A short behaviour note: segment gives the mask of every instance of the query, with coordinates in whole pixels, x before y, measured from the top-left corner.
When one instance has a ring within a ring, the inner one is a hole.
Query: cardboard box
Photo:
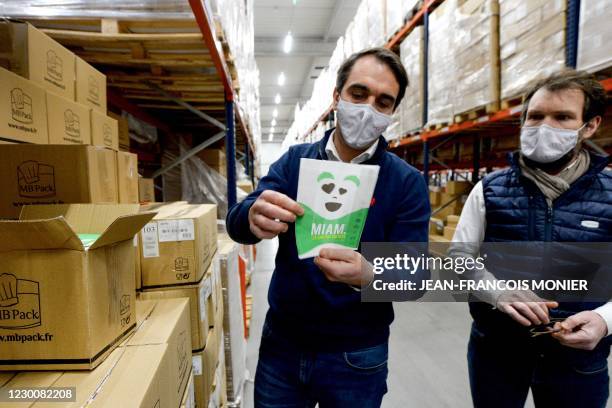
[[[253,186],[251,182],[249,181],[238,181],[237,183],[237,187],[240,188],[248,194],[252,192],[253,190]]]
[[[437,191],[430,191],[429,194],[430,204],[432,208],[439,206],[441,204],[440,200],[441,196],[441,193]]]
[[[117,180],[118,198],[120,203],[139,203],[138,194],[138,168],[137,155],[132,153],[119,151],[121,152],[117,152]]]
[[[170,204],[156,208],[157,214],[153,221],[146,225],[140,235],[142,283],[143,288],[179,284],[195,283],[201,280],[210,264],[216,249],[217,241],[216,216],[216,205],[209,204],[193,205],[174,205]]]
[[[47,110],[47,124],[49,136],[49,144],[92,144],[91,132],[90,108],[58,95],[51,92],[46,92]]]
[[[223,287],[223,300],[224,318],[223,322],[225,353],[228,375],[228,398],[235,400],[239,395],[245,379],[244,374],[246,370],[246,346],[241,287],[238,265],[238,246],[235,242],[224,240],[219,240],[218,255],[214,264],[215,268],[219,268]]]
[[[443,235],[446,239],[451,240],[452,240],[456,229],[454,226],[445,226]]]
[[[154,180],[149,178],[144,178],[140,177],[138,181],[138,185],[139,199],[140,202],[151,202],[151,203],[155,202],[155,195]]]
[[[129,126],[127,118],[112,114],[109,113],[110,116],[114,118],[118,121],[118,129],[119,149],[123,151],[130,151],[130,145]]]
[[[103,146],[117,151],[119,150],[118,121],[104,114],[92,109],[91,111],[91,144],[97,146]]]
[[[76,101],[93,109],[105,115],[107,108],[106,85],[106,76],[79,57],[75,57],[76,63]]]
[[[1,21],[0,26],[0,66],[8,69],[23,77],[35,82],[47,90],[54,92],[71,100],[75,99],[75,55],[62,45],[28,23]]]
[[[448,215],[446,218],[446,225],[449,226],[455,226],[458,224],[460,216],[458,215]]]
[[[138,241],[139,236],[137,233],[134,237],[134,242],[135,262],[134,267],[135,283],[135,290],[140,291],[142,287],[141,269],[140,260],[140,247]]]
[[[3,344],[3,358],[0,362],[0,370],[31,370],[92,369],[100,363],[135,325],[134,310],[135,294],[133,272],[133,236],[153,217],[151,213],[132,214],[134,210],[128,206],[106,205],[65,205],[61,206],[25,206],[21,214],[21,221],[0,221],[0,262],[2,269],[0,279],[5,290],[0,297],[0,335],[10,340]]]
[[[191,372],[189,378],[188,384],[180,404],[180,408],[196,408],[195,401],[195,392],[194,379],[193,372]]]
[[[223,348],[223,331],[221,326],[217,325],[209,330],[205,349],[199,352],[193,353],[192,360],[194,378],[196,407],[207,406],[211,393],[216,367],[220,358],[223,358],[221,351]],[[223,320],[223,308],[219,308],[216,318],[218,322]]]
[[[203,149],[198,155],[205,163],[212,167],[220,167],[220,165],[225,165],[226,161],[226,155],[224,149]]]
[[[139,324],[135,332],[125,343],[125,347],[142,346],[154,344],[163,344],[168,346],[167,353],[168,360],[165,385],[167,389],[164,393],[168,396],[170,407],[178,407],[180,403],[188,382],[191,369],[191,351],[189,310],[188,299],[181,298],[179,299],[167,299],[151,301],[136,301],[136,310],[142,308],[146,312],[150,310],[143,323]]]
[[[470,182],[464,181],[448,181],[445,188],[446,193],[452,196],[461,195],[465,193],[469,192],[472,186]]]
[[[129,406],[163,408],[172,406],[167,394],[167,376],[168,346],[163,344],[132,347],[120,347],[114,350],[102,364],[92,371],[42,372],[25,372],[17,374],[4,388],[8,389],[40,387],[74,387],[76,391],[76,401],[71,403],[65,403],[61,406],[79,407],[84,406],[100,408],[111,407],[124,407],[129,400]],[[44,408],[53,407],[59,404],[51,402],[27,403],[27,407]]]
[[[44,90],[34,83],[4,69],[0,68],[0,137],[23,142],[45,144],[49,143],[47,125],[47,108]]]
[[[95,203],[117,203],[116,160],[116,152],[104,148],[81,145],[44,145],[17,144],[13,145],[0,145],[0,214],[0,218],[18,218],[21,205],[34,204]]]
[[[439,218],[431,217],[430,219],[429,230],[429,234],[436,235],[442,235],[443,233],[444,226],[444,222],[440,219]]]
[[[209,271],[201,281],[195,284],[165,287],[162,288],[145,290],[140,294],[140,298],[144,300],[161,299],[188,298],[189,300],[191,323],[191,340],[192,350],[196,351],[201,350],[205,347],[209,328],[214,320],[214,311],[212,307],[212,275]]]

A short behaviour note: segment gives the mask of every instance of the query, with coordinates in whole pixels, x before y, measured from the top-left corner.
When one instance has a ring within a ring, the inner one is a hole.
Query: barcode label
[[[158,231],[158,227],[157,222],[151,222],[146,224],[141,233],[142,235],[142,253],[144,258],[159,257]]]
[[[158,220],[158,226],[159,242],[163,242],[178,241],[178,233],[179,227],[178,220]]]
[[[194,221],[191,219],[187,219],[183,220],[178,220],[178,241],[190,241],[195,239],[194,226]]]

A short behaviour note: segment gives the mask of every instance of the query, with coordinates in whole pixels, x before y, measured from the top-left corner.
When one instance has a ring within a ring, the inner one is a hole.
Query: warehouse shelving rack
[[[435,128],[424,128],[427,122],[428,58],[425,58],[423,75],[425,80],[422,128],[391,142],[388,148],[423,171],[424,179],[429,183],[430,173],[449,170],[453,172],[453,177],[463,178],[473,184],[478,181],[481,168],[507,167],[507,151],[502,149],[491,151],[488,157],[482,157],[482,148],[484,144],[489,144],[493,138],[519,137],[520,116],[523,106],[519,97],[508,101],[502,101],[502,109],[473,118]],[[418,25],[425,26],[425,54],[428,55],[429,39],[429,14],[445,0],[426,0],[399,31],[384,46],[395,51],[399,45]],[[566,66],[575,68],[577,58],[580,0],[567,0]],[[472,160],[460,160],[457,156],[452,163],[446,163],[432,155],[437,149],[460,140],[470,140],[472,144]],[[308,130],[307,135],[313,131],[320,122],[333,120],[331,107],[325,111],[314,125]],[[607,75],[600,81],[608,92],[612,94],[612,75]],[[605,151],[590,141],[591,148],[606,153],[612,153],[611,149]],[[472,177],[467,177],[460,172],[454,172],[459,169],[470,172]],[[453,202],[448,202],[436,209],[435,213]],[[420,155],[423,163],[416,163]]]
[[[159,177],[203,149],[224,140],[227,164],[227,194],[229,207],[236,202],[235,160],[238,155],[252,179],[254,172],[255,147],[248,127],[237,104],[237,78],[231,76],[231,58],[224,53],[212,15],[201,0],[189,0],[188,5],[180,6],[175,10],[147,8],[136,10],[117,4],[106,9],[103,16],[86,9],[65,9],[60,6],[48,6],[43,10],[28,8],[7,13],[11,17],[28,21],[107,75],[108,99],[109,107],[125,111],[163,132],[163,139],[171,144],[178,145],[176,139],[179,135],[193,134],[192,147],[174,160],[161,166],[160,151],[152,151],[130,148],[138,155],[139,163],[151,166],[151,178]]]

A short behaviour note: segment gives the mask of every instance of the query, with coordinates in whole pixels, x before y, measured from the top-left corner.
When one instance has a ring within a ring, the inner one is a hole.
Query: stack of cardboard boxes
[[[20,205],[28,204],[89,203],[138,203],[138,180],[136,155],[126,152],[118,152],[118,121],[107,116],[106,95],[106,77],[70,51],[29,24],[19,22],[1,21],[0,35],[3,39],[0,49],[0,137],[4,142],[0,147],[0,184],[4,193],[0,198],[0,218],[18,218]]]
[[[139,235],[140,269],[140,279],[142,290],[139,294],[139,299],[148,300],[178,298],[188,298],[191,321],[191,338],[190,360],[193,366],[195,401],[197,406],[209,406],[209,400],[214,396],[220,401],[224,399],[222,389],[225,376],[219,376],[218,388],[214,387],[217,372],[223,371],[224,367],[219,368],[219,356],[223,347],[223,300],[220,270],[213,267],[216,257],[217,243],[216,206],[207,204],[199,205],[190,205],[182,202],[143,206],[143,209],[156,211],[157,215],[143,228]]]
[[[221,174],[222,176],[227,177],[226,158],[225,151],[221,149],[203,149],[198,155],[206,164],[214,170]]]
[[[137,301],[133,273],[133,236],[155,216],[150,212],[138,213],[138,205],[98,204],[69,204],[71,205],[24,206],[19,221],[0,221],[0,262],[3,266],[0,283],[3,288],[0,298],[0,340],[2,351],[0,385],[4,390],[37,387],[75,387],[72,406],[88,405],[99,407],[132,405],[175,408],[190,400],[188,386],[191,374],[190,355],[191,343],[188,299],[143,302]],[[35,402],[32,406],[44,406],[44,402]]]
[[[452,240],[460,215],[472,185],[466,181],[448,181],[442,192],[440,188],[434,187],[430,187],[430,202],[432,210],[439,208],[450,202],[450,204],[446,206],[436,213],[430,220],[429,236],[431,242],[444,242],[448,240]]]

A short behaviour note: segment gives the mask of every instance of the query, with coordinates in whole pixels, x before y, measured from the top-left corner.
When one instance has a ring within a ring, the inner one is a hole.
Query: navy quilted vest
[[[486,210],[486,228],[484,242],[530,241],[559,242],[612,242],[612,172],[606,169],[610,158],[591,153],[591,164],[589,170],[571,185],[570,189],[555,200],[549,208],[544,196],[533,182],[522,176],[518,164],[518,152],[511,157],[511,167],[487,175],[482,181]],[[475,320],[481,323],[501,323],[509,318],[485,303],[470,303],[470,311]],[[552,311],[551,315],[560,317],[581,310],[592,309],[600,304],[561,304],[558,312]],[[597,228],[588,228],[593,226],[593,221],[599,224]]]

